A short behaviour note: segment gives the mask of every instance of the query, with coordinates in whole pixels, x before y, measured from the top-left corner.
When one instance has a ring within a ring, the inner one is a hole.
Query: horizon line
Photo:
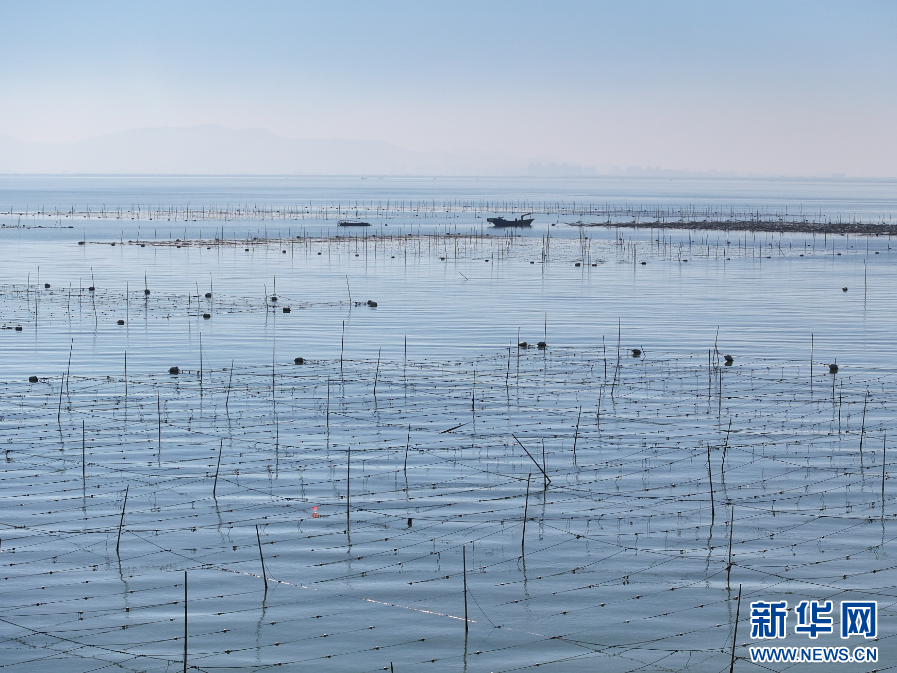
[[[670,169],[670,173],[610,173],[551,175],[543,175],[523,173],[469,174],[342,173],[89,173],[65,172],[61,173],[47,172],[0,172],[0,178],[21,177],[101,178],[105,177],[152,178],[331,178],[378,179],[391,178],[414,179],[513,179],[536,180],[581,180],[585,181],[611,179],[654,180],[752,180],[799,181],[803,180],[826,181],[868,181],[897,182],[897,176],[849,176],[845,174],[817,175],[735,174],[725,174],[719,171],[691,172],[686,170]]]

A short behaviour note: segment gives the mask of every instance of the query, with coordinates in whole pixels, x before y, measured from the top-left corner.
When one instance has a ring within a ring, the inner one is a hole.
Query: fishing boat
[[[338,220],[338,226],[343,227],[367,227],[372,225],[370,223],[359,220]]]
[[[498,228],[521,227],[531,227],[534,220],[534,218],[527,218],[532,213],[526,213],[514,220],[510,220],[500,217],[487,218],[487,222],[491,223],[494,227]]]

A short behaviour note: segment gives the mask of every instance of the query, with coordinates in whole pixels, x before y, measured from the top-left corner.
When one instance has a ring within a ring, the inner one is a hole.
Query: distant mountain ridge
[[[236,130],[212,124],[190,127],[169,127],[147,128],[105,135],[71,143],[48,143],[26,142],[0,135],[0,173],[81,174],[317,174],[348,175],[367,174],[396,175],[471,175],[526,174],[526,165],[521,162],[486,155],[456,154],[444,152],[415,152],[386,142],[337,139],[287,139],[261,129]]]

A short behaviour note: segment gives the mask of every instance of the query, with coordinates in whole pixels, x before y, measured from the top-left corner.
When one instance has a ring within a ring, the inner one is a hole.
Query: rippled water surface
[[[540,217],[523,236],[490,231],[474,210],[445,204],[455,200],[575,198],[596,183],[473,183],[349,185],[345,180],[308,179],[301,189],[320,192],[311,206],[366,200],[433,200],[432,208],[376,220],[369,230],[339,230],[333,217],[275,213],[288,199],[276,179],[3,179],[1,194],[14,204],[0,219],[0,436],[4,460],[0,484],[0,664],[14,671],[93,670],[163,671],[183,669],[186,604],[187,665],[194,670],[392,670],[720,671],[728,668],[734,639],[737,670],[750,668],[750,601],[874,599],[879,605],[879,664],[843,666],[859,671],[893,666],[895,517],[888,436],[895,437],[897,274],[889,238],[569,227],[561,214]],[[663,194],[659,182],[628,183],[609,195],[622,204],[633,192],[658,202],[803,204],[826,197],[826,211],[875,213],[894,201],[887,185],[785,185],[690,183]],[[248,209],[236,219],[151,219],[135,205],[186,206],[243,203]],[[873,644],[792,634],[793,616],[785,646]],[[105,217],[61,214],[73,204],[108,209]]]

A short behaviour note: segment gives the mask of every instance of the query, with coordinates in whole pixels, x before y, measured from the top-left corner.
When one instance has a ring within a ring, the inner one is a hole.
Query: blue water
[[[276,176],[269,177],[139,176],[4,176],[0,176],[0,211],[20,213],[45,209],[74,210],[144,207],[241,207],[328,205],[340,204],[344,207],[366,202],[440,204],[461,201],[512,204],[516,202],[608,205],[624,206],[719,207],[827,215],[847,219],[887,220],[897,212],[897,190],[894,180],[722,178],[716,179],[610,177],[591,178],[427,178]]]
[[[523,236],[491,235],[471,211],[449,208],[382,220],[369,231],[347,235],[332,219],[247,216],[236,221],[191,221],[6,215],[0,233],[0,443],[4,450],[0,544],[0,662],[12,670],[95,669],[182,670],[184,570],[188,573],[188,665],[201,670],[386,670],[507,671],[535,667],[558,671],[723,670],[728,666],[738,612],[737,668],[749,667],[750,601],[871,599],[879,602],[880,641],[796,635],[791,612],[785,646],[877,644],[882,668],[894,659],[891,556],[895,514],[887,436],[897,436],[892,405],[897,382],[893,353],[897,283],[889,238],[574,228],[546,218]],[[614,181],[529,181],[415,180],[3,177],[3,195],[53,208],[137,205],[300,204],[315,189],[317,203],[368,200],[532,200],[598,198]],[[828,204],[829,212],[883,214],[890,198],[888,184],[839,182],[678,181],[664,194],[657,180],[618,183],[614,196],[663,203]],[[469,632],[464,632],[463,558],[467,568]],[[518,347],[545,340],[547,349]]]

